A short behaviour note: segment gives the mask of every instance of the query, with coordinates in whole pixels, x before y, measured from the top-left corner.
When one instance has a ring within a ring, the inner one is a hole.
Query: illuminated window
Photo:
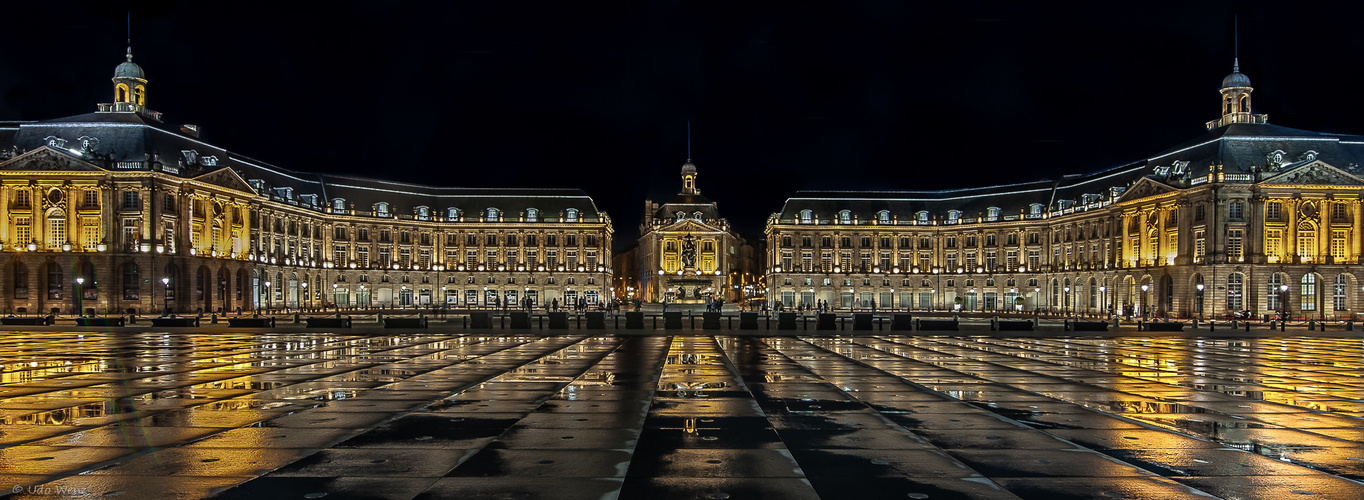
[[[47,247],[51,249],[58,249],[62,245],[68,241],[66,234],[66,220],[64,211],[58,209],[54,209],[47,214],[47,230],[46,239]]]
[[[1269,262],[1277,262],[1281,254],[1282,238],[1282,231],[1277,229],[1271,229],[1266,231],[1265,244],[1265,252]]]
[[[1233,273],[1228,276],[1227,293],[1227,307],[1233,311],[1241,310],[1243,306],[1243,297],[1244,279],[1242,273]]]
[[[1270,276],[1267,286],[1268,310],[1275,311],[1280,309],[1282,305],[1280,298],[1283,292],[1282,287],[1284,284],[1284,279],[1282,274],[1276,273]]]
[[[1311,273],[1307,273],[1302,278],[1300,282],[1300,309],[1304,311],[1313,311],[1317,310],[1316,304],[1317,286],[1315,274]]]
[[[1337,311],[1344,311],[1348,310],[1347,296],[1348,276],[1344,274],[1340,274],[1336,277],[1333,289],[1333,308]]]
[[[22,247],[32,241],[32,232],[30,223],[31,219],[30,217],[15,217],[16,239],[15,243]]]
[[[839,224],[849,224],[852,222],[851,217],[851,212],[848,210],[843,210],[838,213]]]
[[[96,250],[100,241],[100,236],[99,225],[95,224],[86,224],[82,226],[82,247],[86,250]]]
[[[1332,230],[1331,245],[1331,254],[1335,262],[1338,263],[1344,262],[1347,257],[1346,252],[1346,231],[1342,230]]]
[[[1226,245],[1226,250],[1227,258],[1232,262],[1240,262],[1244,260],[1243,247],[1243,230],[1239,229],[1228,230],[1228,235]]]
[[[528,208],[526,212],[526,222],[538,222],[539,214],[539,210],[535,208]]]
[[[1206,246],[1205,230],[1194,230],[1194,261],[1197,263],[1202,262],[1205,256]]]
[[[801,224],[812,224],[812,210],[808,209],[799,211],[800,219]]]
[[[1302,262],[1312,262],[1317,252],[1316,245],[1316,235],[1315,228],[1309,223],[1304,221],[1298,225],[1297,253]]]
[[[566,212],[566,222],[577,222],[579,215],[579,211],[573,208],[569,208]]]

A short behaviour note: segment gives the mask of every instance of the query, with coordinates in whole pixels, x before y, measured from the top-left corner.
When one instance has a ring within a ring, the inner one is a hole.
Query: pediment
[[[1353,186],[1364,185],[1364,179],[1347,172],[1322,161],[1312,161],[1264,180],[1260,184],[1279,185],[1349,185]]]
[[[724,232],[721,228],[708,225],[700,221],[692,219],[685,219],[685,220],[666,225],[658,228],[657,231],[678,232],[706,233],[711,232]]]
[[[1178,191],[1178,188],[1160,182],[1147,177],[1143,177],[1123,192],[1118,201],[1119,203],[1129,201],[1155,196],[1172,192]]]
[[[47,146],[43,146],[11,159],[0,163],[0,171],[17,171],[40,172],[63,171],[100,172],[107,171],[96,165]]]
[[[231,168],[221,168],[210,172],[206,173],[194,178],[194,180],[227,188],[239,191],[256,194],[260,194],[255,191],[246,180],[241,177],[236,171]]]

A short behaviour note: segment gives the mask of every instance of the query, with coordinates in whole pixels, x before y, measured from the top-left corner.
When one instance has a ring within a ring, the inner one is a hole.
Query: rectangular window
[[[1040,270],[1040,250],[1029,250],[1028,255],[1028,270],[1031,272],[1036,272]]]
[[[1303,276],[1300,286],[1300,309],[1303,311],[1313,311],[1317,310],[1316,303],[1316,274],[1308,273]]]
[[[344,245],[336,245],[334,248],[334,257],[333,264],[339,267],[344,267],[348,264],[347,259],[347,247]]]
[[[47,230],[47,246],[51,249],[59,249],[63,244],[67,242],[66,227],[66,220],[63,218],[49,218]]]
[[[1277,229],[1266,230],[1264,249],[1269,262],[1277,262],[1281,254],[1282,238],[1282,231]]]
[[[30,208],[30,192],[26,190],[16,190],[14,194],[14,201],[13,206],[17,209],[23,209]]]
[[[1265,202],[1265,214],[1267,220],[1279,220],[1281,216],[1281,204],[1278,202]]]
[[[99,204],[99,197],[100,191],[96,190],[84,190],[84,208],[98,208]]]
[[[1349,309],[1347,303],[1346,290],[1347,284],[1345,275],[1339,275],[1335,281],[1333,288],[1333,308],[1337,311],[1345,311]]]
[[[1233,229],[1228,231],[1228,236],[1226,246],[1226,251],[1227,257],[1230,262],[1242,262],[1244,258],[1243,230],[1239,229]]]
[[[359,246],[357,249],[357,265],[363,268],[367,268],[370,266],[369,253],[369,248],[366,246]],[[340,261],[336,265],[341,266]]]
[[[1335,263],[1341,263],[1345,261],[1347,257],[1346,252],[1346,231],[1342,230],[1333,230],[1331,240],[1331,254]]]
[[[16,235],[16,243],[20,246],[24,246],[32,241],[31,221],[31,217],[15,217]],[[137,237],[135,235],[130,241],[135,242]],[[136,222],[136,219],[130,219],[124,223],[129,221]]]
[[[135,191],[123,191],[123,200],[122,209],[140,209],[140,203],[139,192]]]
[[[1347,206],[1343,203],[1332,203],[1332,217],[1333,221],[1338,221],[1343,222],[1347,220]]]
[[[380,267],[385,268],[389,268],[392,262],[391,257],[391,249],[387,247],[380,247],[379,250],[379,263]]]
[[[82,245],[84,249],[93,251],[96,250],[100,240],[100,235],[99,226],[96,224],[86,224],[82,226]]]
[[[1194,262],[1199,263],[1203,262],[1206,253],[1206,235],[1204,230],[1199,229],[1194,231]]]
[[[1244,214],[1244,206],[1242,202],[1238,201],[1232,201],[1229,206],[1229,219],[1232,220],[1238,221],[1242,219]]]

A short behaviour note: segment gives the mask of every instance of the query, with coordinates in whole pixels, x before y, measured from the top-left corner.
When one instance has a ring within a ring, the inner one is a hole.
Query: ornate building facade
[[[146,106],[148,81],[128,50],[127,61],[115,68],[113,103],[99,104],[95,113],[47,121],[0,123],[0,310],[37,312],[91,310],[98,314],[169,309],[182,312],[324,307],[329,306],[369,308],[440,306],[458,307],[537,306],[604,300],[610,295],[612,222],[584,192],[574,189],[482,189],[435,187],[284,169],[233,153],[201,140],[196,125],[170,126]]]
[[[640,228],[640,237],[636,252],[637,281],[641,300],[674,303],[702,303],[721,298],[731,302],[742,295],[742,287],[736,288],[743,281],[740,251],[744,244],[743,239],[733,232],[727,220],[720,217],[716,203],[704,197],[696,187],[697,169],[689,158],[681,170],[682,190],[668,202],[660,204],[646,199],[644,216]]]
[[[1236,66],[1220,85],[1221,117],[1206,124],[1206,134],[1138,162],[1089,174],[1064,176],[1059,180],[943,191],[863,192],[800,192],[767,219],[769,299],[793,307],[826,301],[834,309],[873,308],[904,310],[1023,311],[1045,310],[1053,313],[1223,317],[1236,310],[1258,315],[1287,314],[1297,318],[1352,318],[1360,308],[1361,198],[1364,137],[1310,132],[1267,124],[1267,116],[1251,112],[1251,81]]]

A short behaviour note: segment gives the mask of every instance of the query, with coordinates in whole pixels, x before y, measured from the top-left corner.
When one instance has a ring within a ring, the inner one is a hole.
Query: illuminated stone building
[[[861,192],[799,192],[767,220],[769,298],[792,307],[826,301],[835,309],[863,308],[974,311],[1043,310],[1055,313],[1217,316],[1244,309],[1258,315],[1286,312],[1297,318],[1347,318],[1360,309],[1361,198],[1364,137],[1303,131],[1268,124],[1266,116],[1251,112],[1251,83],[1237,65],[1221,84],[1221,117],[1206,124],[1206,134],[1143,160],[1090,174],[1065,176],[1058,180],[941,191]]]
[[[681,170],[683,185],[681,192],[662,205],[646,199],[638,246],[635,250],[641,300],[675,303],[702,303],[722,297],[731,302],[740,296],[740,289],[735,289],[733,284],[742,281],[738,254],[745,241],[733,232],[727,220],[720,217],[716,203],[704,197],[696,187],[697,169],[689,158]]]
[[[230,152],[200,139],[197,126],[172,127],[146,105],[148,81],[130,53],[114,72],[114,103],[99,104],[95,113],[45,121],[0,123],[0,310],[67,313],[79,307],[97,312],[154,311],[167,307],[181,312],[322,307],[328,305],[367,308],[428,306],[485,307],[502,304],[587,302],[593,304],[610,292],[611,222],[589,197],[577,189],[481,189],[437,187],[283,169]]]

